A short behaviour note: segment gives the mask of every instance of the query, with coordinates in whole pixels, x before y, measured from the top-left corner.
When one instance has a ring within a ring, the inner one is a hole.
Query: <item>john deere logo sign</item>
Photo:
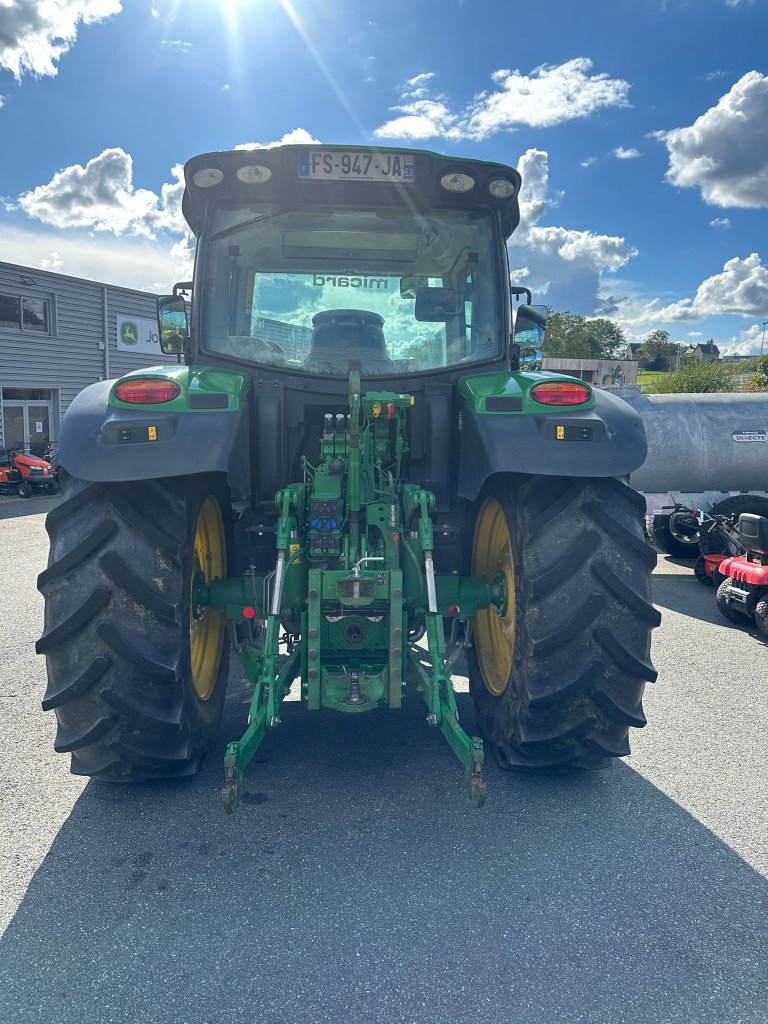
[[[156,320],[134,317],[116,316],[116,329],[117,347],[119,351],[131,352],[135,354],[142,353],[154,355],[160,360],[161,356],[158,339],[158,329]]]
[[[120,337],[123,344],[134,348],[138,343],[138,328],[136,324],[130,321],[122,321],[120,329]]]

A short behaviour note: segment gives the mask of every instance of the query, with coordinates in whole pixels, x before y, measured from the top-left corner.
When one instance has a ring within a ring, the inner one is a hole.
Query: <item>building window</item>
[[[48,299],[29,296],[0,293],[0,328],[4,328],[19,331],[50,334],[50,304]]]

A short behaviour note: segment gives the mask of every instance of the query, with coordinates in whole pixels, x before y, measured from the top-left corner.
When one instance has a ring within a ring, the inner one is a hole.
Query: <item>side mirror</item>
[[[458,312],[458,296],[455,289],[439,287],[421,287],[416,291],[415,312],[416,321],[427,322],[444,322],[456,316]]]
[[[523,304],[517,308],[514,327],[514,343],[523,348],[538,349],[543,347],[548,311],[546,306]]]
[[[186,307],[183,297],[179,296],[159,296],[157,300],[157,308],[160,350],[167,355],[178,355],[183,353],[185,349],[185,344],[189,336]]]

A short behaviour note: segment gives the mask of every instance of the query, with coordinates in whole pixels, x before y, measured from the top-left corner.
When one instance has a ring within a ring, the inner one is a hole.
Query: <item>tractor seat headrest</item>
[[[367,311],[341,309],[321,311],[312,318],[313,329],[312,342],[306,364],[318,363],[339,362],[339,369],[347,369],[346,363],[352,360],[361,360],[364,370],[371,372],[385,372],[394,366],[387,354],[383,328],[384,320],[379,314]]]

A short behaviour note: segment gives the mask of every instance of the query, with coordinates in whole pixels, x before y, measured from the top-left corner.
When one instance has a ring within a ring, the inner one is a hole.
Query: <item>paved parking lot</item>
[[[457,1022],[548,1024],[764,1024],[768,1018],[768,846],[766,839],[768,756],[768,660],[765,640],[720,618],[711,592],[696,582],[689,567],[661,557],[653,592],[664,617],[653,648],[660,680],[646,692],[647,730],[633,733],[633,756],[608,771],[539,778],[503,773],[489,766],[489,803],[480,812],[469,809],[459,768],[416,704],[401,713],[346,718],[308,715],[294,702],[247,776],[246,801],[235,818],[226,818],[220,803],[221,757],[227,740],[242,733],[246,692],[235,669],[220,743],[210,766],[196,779],[150,787],[120,788],[69,776],[67,756],[53,754],[54,717],[40,711],[45,663],[33,653],[43,614],[34,579],[46,562],[44,515],[54,499],[0,499],[0,621],[3,661],[0,683],[0,985],[0,1021],[16,1024],[267,1024]],[[465,721],[472,719],[467,695],[459,697]]]

